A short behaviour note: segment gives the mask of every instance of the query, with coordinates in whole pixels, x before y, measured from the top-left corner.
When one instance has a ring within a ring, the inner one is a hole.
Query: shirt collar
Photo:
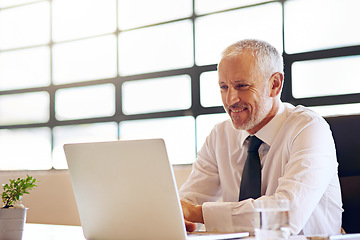
[[[279,130],[283,124],[283,123],[286,119],[286,112],[284,111],[284,107],[283,103],[280,103],[278,111],[274,118],[256,133],[255,135],[268,145],[271,146]]]
[[[258,131],[255,135],[265,143],[270,146],[271,146],[275,137],[282,125],[286,118],[286,112],[284,111],[284,107],[283,103],[280,103],[278,111],[274,118],[269,121],[265,126]],[[250,134],[246,131],[242,130],[244,132],[243,133],[240,138],[240,142],[243,144]]]

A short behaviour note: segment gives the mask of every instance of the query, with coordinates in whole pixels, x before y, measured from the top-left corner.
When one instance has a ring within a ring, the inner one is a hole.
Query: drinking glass
[[[290,237],[289,220],[289,203],[288,199],[280,198],[282,199],[265,198],[263,199],[259,199],[254,201],[255,211],[256,216],[255,219],[255,234],[256,240],[286,240]]]

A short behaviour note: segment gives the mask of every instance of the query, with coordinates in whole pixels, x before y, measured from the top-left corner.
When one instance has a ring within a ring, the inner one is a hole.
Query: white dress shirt
[[[330,129],[325,120],[314,112],[302,106],[295,107],[290,104],[282,103],[276,116],[255,135],[263,141],[259,149],[262,171],[261,198],[270,198],[285,197],[290,200],[290,229],[292,234],[317,235],[339,234],[341,230],[342,203],[340,187],[337,172],[337,163],[334,143]],[[230,119],[216,125],[206,140],[204,145],[198,154],[198,158],[193,165],[193,170],[187,181],[180,189],[180,198],[195,204],[203,204],[203,214],[206,230],[211,231],[222,231],[226,232],[245,231],[253,232],[254,211],[253,198],[238,202],[241,177],[247,154],[249,133],[247,131],[234,129]]]

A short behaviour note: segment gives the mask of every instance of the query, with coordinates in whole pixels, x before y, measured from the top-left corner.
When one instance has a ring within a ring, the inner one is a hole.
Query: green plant
[[[37,187],[36,183],[37,181],[36,179],[28,175],[27,176],[26,178],[20,178],[12,180],[13,179],[9,179],[10,183],[11,184],[3,184],[3,189],[2,198],[3,204],[4,202],[3,208],[6,208],[13,207],[16,202],[21,200],[22,195],[27,194],[29,194],[29,192],[33,187]]]

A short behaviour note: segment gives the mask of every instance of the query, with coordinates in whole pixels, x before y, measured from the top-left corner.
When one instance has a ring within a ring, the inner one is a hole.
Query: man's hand
[[[202,212],[202,206],[200,205],[195,205],[191,203],[181,200],[181,203],[185,221],[186,230],[190,232],[191,232],[196,230],[196,224],[194,223],[204,223]]]

